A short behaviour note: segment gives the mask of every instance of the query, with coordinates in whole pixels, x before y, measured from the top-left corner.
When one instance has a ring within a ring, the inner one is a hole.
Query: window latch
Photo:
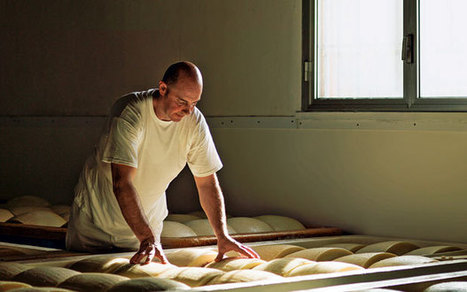
[[[414,61],[413,38],[413,34],[409,34],[405,36],[404,35],[402,46],[402,54],[401,59],[407,64],[412,64]]]

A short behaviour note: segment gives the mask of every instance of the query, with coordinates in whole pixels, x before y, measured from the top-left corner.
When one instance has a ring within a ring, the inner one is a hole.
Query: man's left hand
[[[251,258],[255,258],[259,259],[260,258],[258,254],[250,248],[238,242],[229,236],[227,234],[227,236],[220,238],[218,238],[218,254],[215,260],[217,262],[223,259],[224,254],[228,252],[229,251],[235,251],[246,257]]]
[[[154,257],[158,258],[162,264],[167,264],[168,262],[167,258],[165,257],[164,253],[160,244],[155,242],[151,240],[145,240],[141,242],[140,247],[138,251],[130,260],[130,264],[138,264],[145,265],[150,263]]]

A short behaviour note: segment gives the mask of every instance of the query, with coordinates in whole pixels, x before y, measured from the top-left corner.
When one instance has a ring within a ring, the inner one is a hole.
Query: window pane
[[[318,0],[317,43],[318,94],[318,98],[403,98],[403,63],[401,59],[401,52],[403,28],[403,0]]]
[[[465,14],[467,10],[467,1],[463,0],[451,0],[447,1],[431,0],[420,0],[420,61],[421,97],[467,97],[467,37],[466,33],[467,21]]]

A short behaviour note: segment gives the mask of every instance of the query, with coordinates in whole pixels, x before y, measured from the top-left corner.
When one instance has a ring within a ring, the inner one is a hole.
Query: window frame
[[[363,98],[353,99],[316,99],[317,93],[317,44],[315,41],[318,29],[315,21],[317,4],[318,0],[302,0],[302,112],[317,111],[378,111],[423,112],[462,112],[467,111],[467,97],[420,98],[420,85],[419,30],[420,26],[419,19],[419,0],[403,0],[403,36],[413,34],[413,63],[403,63],[403,98],[390,98],[386,99],[382,98],[368,99]]]

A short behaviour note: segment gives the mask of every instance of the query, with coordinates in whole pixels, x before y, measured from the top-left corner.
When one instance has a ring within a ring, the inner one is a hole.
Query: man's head
[[[203,82],[201,72],[193,63],[184,61],[170,65],[166,71],[162,79],[159,83],[159,91],[160,97],[154,102],[155,111],[158,118],[164,120],[178,122],[185,116],[192,113],[196,104],[200,100],[203,86]]]

